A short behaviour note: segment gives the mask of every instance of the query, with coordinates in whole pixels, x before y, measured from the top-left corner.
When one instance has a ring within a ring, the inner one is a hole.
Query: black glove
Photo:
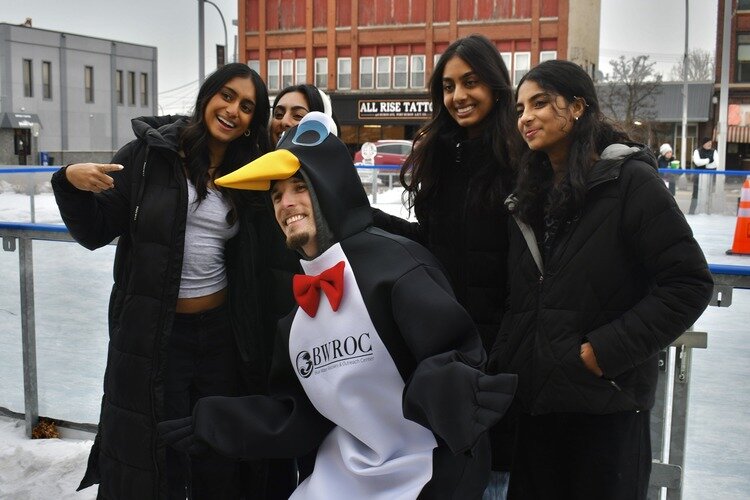
[[[505,413],[511,404],[516,389],[518,378],[516,374],[505,374],[501,373],[496,375],[480,375],[477,381],[476,403],[477,401],[476,421],[486,429],[492,427]]]
[[[206,453],[209,449],[207,445],[195,439],[193,428],[193,416],[160,422],[157,425],[157,430],[162,440],[168,445],[178,451],[194,455]]]

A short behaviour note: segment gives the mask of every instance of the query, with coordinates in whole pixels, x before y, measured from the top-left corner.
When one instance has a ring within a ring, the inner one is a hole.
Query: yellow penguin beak
[[[270,189],[271,181],[287,179],[295,174],[300,169],[300,161],[294,154],[285,149],[280,149],[264,155],[236,170],[215,180],[216,185],[229,188],[251,190],[266,191]]]

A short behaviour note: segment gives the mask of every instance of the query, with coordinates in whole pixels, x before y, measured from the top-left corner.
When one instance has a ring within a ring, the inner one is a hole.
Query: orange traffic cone
[[[750,177],[745,180],[741,190],[741,194],[737,217],[737,220],[733,244],[731,249],[725,253],[729,254],[750,255]]]

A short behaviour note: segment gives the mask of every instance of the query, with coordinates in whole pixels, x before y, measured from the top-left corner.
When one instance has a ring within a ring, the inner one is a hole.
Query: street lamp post
[[[213,2],[209,0],[198,0],[199,12],[198,16],[199,28],[199,86],[202,85],[205,78],[205,51],[204,28],[204,3],[207,3],[213,6],[217,11],[221,19],[224,35],[224,41],[225,55],[228,50],[228,35],[224,17],[219,7]]]

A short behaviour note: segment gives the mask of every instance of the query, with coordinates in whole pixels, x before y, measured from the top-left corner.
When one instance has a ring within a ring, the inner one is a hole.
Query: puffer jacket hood
[[[189,119],[187,116],[177,115],[168,115],[164,116],[139,117],[131,120],[132,127],[136,137],[145,141],[148,147],[166,149],[175,152],[179,151],[179,143],[180,133],[186,125]]]
[[[608,146],[601,153],[600,158],[593,167],[590,174],[588,184],[589,189],[609,179],[615,179],[619,177],[624,164],[631,160],[637,160],[652,166],[656,171],[657,167],[657,161],[653,154],[648,148],[641,144],[631,143],[616,143]]]

